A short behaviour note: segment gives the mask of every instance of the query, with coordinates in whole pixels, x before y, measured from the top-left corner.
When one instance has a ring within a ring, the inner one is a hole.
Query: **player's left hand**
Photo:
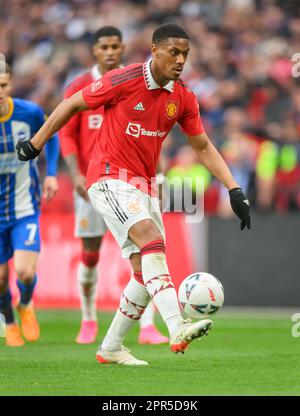
[[[36,149],[32,144],[30,140],[19,140],[16,145],[17,155],[18,155],[18,159],[22,161],[27,161],[33,159],[39,155],[41,151],[41,150]]]
[[[246,225],[249,230],[251,227],[251,221],[249,213],[249,202],[247,198],[243,192],[241,188],[236,187],[230,190],[229,193],[231,206],[236,215],[241,219],[241,220],[240,226],[242,231],[245,227]]]
[[[58,182],[56,177],[52,176],[47,176],[44,181],[43,186],[43,196],[46,200],[48,202],[52,200],[56,194],[58,190]]]

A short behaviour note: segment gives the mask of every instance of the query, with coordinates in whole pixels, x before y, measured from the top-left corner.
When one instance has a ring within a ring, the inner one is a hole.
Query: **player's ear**
[[[122,53],[123,54],[126,48],[126,46],[123,42],[121,45],[121,49]]]
[[[152,54],[154,58],[158,58],[158,47],[157,45],[153,43],[151,47]]]
[[[8,74],[7,81],[7,89],[8,95],[10,95],[12,90],[12,75],[10,74]]]
[[[97,44],[93,44],[92,49],[93,56],[97,58],[97,54],[98,56],[97,51]]]

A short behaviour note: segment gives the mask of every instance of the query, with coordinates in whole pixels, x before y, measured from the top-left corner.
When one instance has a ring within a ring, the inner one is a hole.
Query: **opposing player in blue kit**
[[[45,115],[42,109],[36,104],[30,101],[9,97],[12,88],[10,67],[2,61],[0,76],[0,313],[4,315],[6,323],[6,346],[21,346],[25,343],[22,334],[27,341],[35,341],[39,338],[40,332],[33,305],[32,296],[37,279],[36,269],[40,247],[39,221],[40,209],[41,189],[37,161],[22,162],[18,160],[15,146],[18,140],[27,140],[38,131],[45,121]],[[56,135],[51,138],[45,150],[46,162],[46,176],[43,186],[43,195],[48,202],[54,197],[58,189],[56,174],[57,162],[59,154],[59,142]],[[9,271],[8,260],[13,257],[20,297],[17,307],[21,323],[21,329],[15,319],[12,306],[12,298],[9,286]]]

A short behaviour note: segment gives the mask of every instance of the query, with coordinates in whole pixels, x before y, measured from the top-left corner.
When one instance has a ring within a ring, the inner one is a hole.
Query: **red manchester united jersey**
[[[63,128],[59,131],[59,135],[61,143],[61,149],[63,157],[64,157],[70,154],[76,154],[80,171],[85,176],[87,172],[88,165],[92,155],[92,151],[102,122],[104,110],[102,106],[94,110],[89,110],[84,112],[80,112],[73,116]],[[74,80],[67,88],[64,95],[64,98],[68,98],[85,87],[101,77],[96,64],[90,72],[85,73]]]
[[[116,178],[133,183],[133,178],[143,178],[147,183],[146,193],[151,191],[151,178],[155,177],[157,163],[163,141],[174,124],[178,122],[186,134],[192,136],[200,134],[204,132],[199,113],[198,105],[195,95],[183,84],[182,80],[171,81],[163,87],[158,86],[151,73],[150,61],[143,64],[133,64],[122,69],[112,70],[101,78],[83,89],[83,97],[89,108],[94,109],[104,106],[105,114],[88,169],[87,180],[87,187],[100,179]]]

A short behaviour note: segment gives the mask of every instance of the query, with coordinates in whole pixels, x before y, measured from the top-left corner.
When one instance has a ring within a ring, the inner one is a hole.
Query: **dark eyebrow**
[[[103,47],[113,47],[121,45],[120,44],[116,42],[117,43],[107,44],[101,44],[98,46]]]
[[[190,51],[190,48],[188,48],[188,49],[183,51],[174,46],[173,45],[170,49],[170,50],[174,50],[174,51],[182,53],[186,53]]]

